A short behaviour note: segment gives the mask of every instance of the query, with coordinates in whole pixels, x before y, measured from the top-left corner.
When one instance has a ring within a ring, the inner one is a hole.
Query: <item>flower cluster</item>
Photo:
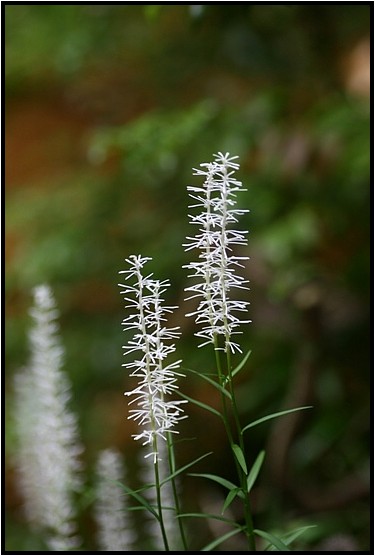
[[[198,215],[189,215],[190,223],[199,227],[197,234],[193,237],[187,237],[188,243],[184,244],[185,250],[198,249],[200,253],[197,261],[184,266],[193,272],[188,278],[196,278],[196,283],[185,289],[190,295],[187,299],[200,298],[198,308],[186,316],[195,316],[196,323],[204,327],[195,334],[205,340],[200,346],[213,343],[216,349],[221,349],[241,352],[240,346],[232,340],[232,335],[241,333],[237,329],[241,324],[252,322],[248,320],[241,320],[236,313],[246,311],[249,302],[231,299],[231,289],[247,289],[245,279],[237,273],[237,268],[242,266],[241,261],[249,258],[245,256],[238,256],[233,253],[233,246],[243,246],[247,244],[245,236],[246,232],[235,229],[239,217],[249,211],[236,208],[236,192],[243,191],[242,183],[232,176],[240,165],[233,161],[238,157],[230,157],[228,153],[224,154],[220,153],[214,155],[214,162],[201,164],[202,169],[194,169],[194,175],[204,176],[205,180],[202,186],[188,186],[189,195],[196,202],[188,207],[203,209]],[[220,346],[217,340],[223,338],[224,345]]]
[[[17,464],[27,518],[36,529],[45,529],[48,533],[47,541],[50,549],[57,551],[78,548],[80,541],[75,535],[75,512],[73,502],[73,492],[81,489],[79,453],[83,450],[77,440],[78,436],[76,417],[67,409],[70,398],[70,384],[62,369],[63,350],[58,337],[58,327],[56,321],[58,315],[52,293],[48,286],[42,285],[34,289],[34,308],[30,311],[35,323],[30,333],[31,357],[30,365],[15,376],[15,407],[18,442]]]
[[[97,464],[97,468],[98,480],[96,510],[95,515],[98,526],[98,538],[100,549],[104,551],[115,552],[123,552],[129,550],[135,538],[129,523],[128,513],[125,504],[125,496],[119,482],[123,480],[124,471],[120,454],[115,449],[106,449],[100,453]]]
[[[134,419],[142,429],[140,433],[132,436],[137,440],[144,440],[143,445],[150,444],[153,450],[144,457],[153,456],[155,462],[158,458],[158,439],[166,440],[166,431],[176,432],[173,428],[179,420],[183,418],[181,405],[186,401],[172,401],[167,398],[177,389],[177,377],[181,375],[176,371],[181,361],[166,364],[165,359],[175,351],[175,345],[170,342],[179,337],[178,327],[168,328],[164,325],[166,313],[171,313],[175,307],[163,307],[163,294],[169,285],[169,280],[161,281],[153,279],[151,274],[143,277],[143,267],[151,258],[134,255],[125,260],[130,266],[129,270],[119,272],[126,275],[126,280],[135,279],[134,285],[124,284],[119,284],[127,302],[126,308],[133,309],[133,313],[123,320],[124,331],[134,331],[134,337],[124,347],[126,356],[135,352],[140,354],[138,358],[122,365],[132,371],[130,376],[139,378],[138,386],[131,391],[125,392],[125,396],[136,396],[129,404],[137,403],[138,408],[130,410],[129,418]]]

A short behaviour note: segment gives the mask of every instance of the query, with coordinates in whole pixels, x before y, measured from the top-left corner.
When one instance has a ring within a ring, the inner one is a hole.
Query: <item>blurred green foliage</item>
[[[12,376],[27,360],[28,309],[31,288],[42,281],[51,283],[60,305],[62,335],[66,350],[66,369],[74,384],[75,410],[79,413],[89,470],[99,448],[116,443],[132,460],[136,448],[130,440],[123,397],[127,379],[121,365],[123,303],[117,289],[117,275],[129,253],[153,256],[152,269],[158,278],[171,278],[170,302],[181,306],[173,318],[184,334],[178,346],[186,367],[209,370],[213,364],[209,350],[197,350],[193,324],[185,319],[183,292],[187,278],[181,267],[190,259],[180,246],[189,232],[186,185],[197,181],[190,170],[219,151],[240,155],[240,177],[247,189],[239,198],[240,206],[251,210],[240,225],[249,231],[249,263],[244,270],[252,285],[249,295],[252,324],[243,336],[243,350],[253,349],[247,370],[239,375],[238,395],[244,423],[280,409],[310,403],[315,407],[310,413],[263,425],[247,433],[249,459],[267,446],[266,467],[253,500],[258,527],[274,531],[314,522],[320,526],[299,540],[301,549],[317,550],[333,538],[364,550],[369,548],[368,474],[370,282],[369,106],[367,92],[350,88],[350,56],[356,45],[369,39],[370,4],[241,4],[228,5],[5,5],[7,120],[7,171],[20,167],[17,177],[9,178],[6,199],[7,259],[6,272],[6,389],[11,403]],[[195,407],[181,434],[197,441],[181,443],[181,464],[213,447],[212,471],[231,475],[230,457],[222,447],[222,431]],[[7,549],[32,550],[36,541],[25,536],[18,495],[14,489],[12,420],[10,410],[6,418],[9,467]],[[47,143],[58,152],[66,143],[75,155],[62,159],[61,171],[21,172],[23,160]],[[50,110],[51,102],[57,113],[62,105],[72,131],[60,139],[57,125],[42,142],[43,117],[32,126],[27,119],[29,112]],[[203,400],[211,394],[192,376],[181,380],[181,388]],[[16,134],[11,126],[20,108],[24,107],[25,126]],[[187,506],[197,502],[188,495],[192,479],[186,479]],[[196,539],[203,542],[209,532],[201,530]]]

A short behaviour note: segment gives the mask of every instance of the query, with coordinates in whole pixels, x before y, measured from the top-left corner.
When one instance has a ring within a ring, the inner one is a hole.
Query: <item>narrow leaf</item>
[[[118,485],[122,487],[128,495],[132,496],[134,498],[146,509],[155,516],[156,519],[159,520],[159,515],[145,498],[125,485],[116,481]]]
[[[254,529],[254,533],[263,538],[273,545],[274,546],[280,551],[290,551],[290,548],[280,539],[272,534],[266,532],[258,529]]]
[[[252,487],[254,484],[256,480],[265,457],[265,451],[261,451],[255,461],[251,469],[247,478],[247,491],[250,492]]]
[[[179,391],[176,392],[183,398],[200,407],[212,413],[222,419],[222,415],[215,409],[200,401],[194,399]]]
[[[160,482],[161,486],[170,481],[183,472],[187,469],[191,467],[201,460],[208,456],[212,454],[214,452],[209,452],[196,459],[191,462],[180,468],[164,479]]]
[[[237,444],[233,444],[232,447],[232,449],[235,455],[238,462],[246,475],[247,475],[248,471],[247,472],[247,467],[244,455],[241,449]]]
[[[251,354],[251,350],[248,351],[248,352],[242,360],[231,373],[231,376],[234,377],[237,373],[241,371],[241,370],[244,366],[248,360]]]
[[[315,525],[309,525],[297,529],[291,532],[284,537],[283,541],[288,545],[290,544],[307,530],[311,528],[315,528],[317,526]]]
[[[241,494],[243,499],[243,491],[239,488],[234,488],[236,489],[232,489],[228,494],[225,500],[221,513],[223,514],[227,508],[228,508],[235,498],[236,496]]]
[[[226,540],[243,530],[243,528],[235,530],[234,530],[227,533],[216,539],[201,549],[201,551],[210,551],[217,546]]]
[[[237,528],[242,529],[242,526],[241,526],[233,520],[219,516],[215,514],[197,513],[194,513],[190,512],[192,513],[187,513],[177,514],[176,517],[179,518],[183,518],[190,517],[194,518],[213,519],[218,520],[232,525]]]
[[[287,414],[306,409],[312,408],[314,406],[302,406],[304,407],[293,408],[295,409],[286,410],[271,414],[257,420],[245,426],[242,430],[242,432],[244,432],[252,427],[253,427],[268,420],[270,420]]]
[[[216,482],[220,484],[229,490],[235,489],[239,488],[236,485],[229,481],[219,476],[211,474],[197,473],[190,473],[189,476],[193,476],[206,478]]]
[[[220,384],[211,378],[207,375],[191,369],[185,369],[187,368],[183,369],[186,370],[195,374],[208,382],[218,390],[230,399],[231,399],[231,396],[229,392]]]

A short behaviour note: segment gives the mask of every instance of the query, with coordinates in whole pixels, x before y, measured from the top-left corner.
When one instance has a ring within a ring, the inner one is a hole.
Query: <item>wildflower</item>
[[[135,396],[129,404],[137,403],[137,409],[131,409],[128,418],[134,419],[142,429],[140,433],[132,436],[137,440],[143,440],[143,445],[151,444],[153,451],[144,457],[153,456],[155,463],[158,458],[158,439],[166,440],[166,431],[178,433],[172,428],[183,418],[181,404],[186,401],[170,401],[167,397],[177,389],[177,376],[182,376],[175,370],[179,368],[180,361],[165,364],[166,358],[175,351],[175,345],[170,342],[179,337],[178,327],[168,328],[164,325],[166,313],[171,313],[175,307],[162,307],[162,296],[169,284],[169,280],[161,281],[152,278],[152,274],[144,277],[142,273],[144,265],[151,259],[134,255],[125,260],[130,265],[130,269],[119,273],[126,274],[126,280],[135,279],[134,285],[124,284],[118,284],[125,289],[120,292],[126,295],[131,294],[132,298],[124,297],[129,304],[125,307],[131,309],[135,312],[123,320],[124,331],[134,331],[134,337],[124,347],[126,356],[135,352],[139,354],[137,359],[122,365],[132,371],[130,376],[139,378],[138,386],[131,391],[125,392],[125,396]]]
[[[98,537],[100,550],[107,551],[129,551],[134,540],[134,535],[130,526],[127,512],[124,501],[124,494],[121,487],[118,483],[123,480],[124,471],[120,455],[116,450],[112,449],[102,450],[99,456],[97,464],[97,471],[99,479],[97,490],[97,499],[95,516],[98,526]]]
[[[184,244],[185,250],[198,249],[200,253],[197,261],[184,266],[193,272],[188,277],[196,279],[196,283],[184,289],[192,294],[186,299],[200,298],[198,308],[186,316],[195,316],[195,322],[203,327],[195,335],[205,340],[199,347],[212,342],[216,349],[222,349],[226,352],[241,351],[240,346],[232,340],[233,335],[241,333],[238,329],[240,325],[252,321],[240,319],[237,313],[247,311],[248,302],[231,298],[232,289],[249,289],[244,285],[248,282],[241,276],[237,274],[237,268],[244,266],[240,263],[249,257],[234,255],[233,246],[247,246],[245,231],[240,231],[235,228],[239,217],[249,211],[236,208],[236,196],[238,191],[243,191],[242,183],[233,176],[239,165],[234,161],[238,156],[230,157],[228,152],[215,154],[213,162],[201,164],[202,169],[194,169],[194,175],[204,176],[205,180],[203,186],[188,186],[189,196],[196,202],[188,207],[194,209],[199,208],[203,211],[196,215],[189,215],[190,223],[200,228],[194,237],[187,236],[188,243]],[[217,340],[222,336],[224,345],[220,346]]]
[[[20,484],[25,501],[26,516],[35,529],[47,531],[46,541],[50,549],[57,551],[77,548],[81,542],[75,535],[75,512],[73,504],[73,493],[81,488],[79,455],[82,450],[77,441],[77,423],[75,417],[68,409],[68,403],[70,399],[70,385],[67,377],[62,370],[63,349],[58,338],[57,312],[51,290],[48,286],[42,285],[34,289],[34,308],[30,311],[35,323],[30,333],[31,356],[30,365],[15,376],[15,398],[16,428],[18,435],[19,446],[17,459]]]

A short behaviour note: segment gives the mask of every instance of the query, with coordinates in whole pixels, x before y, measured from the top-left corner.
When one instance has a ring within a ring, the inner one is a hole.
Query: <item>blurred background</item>
[[[241,166],[238,176],[248,190],[239,196],[239,206],[250,209],[239,227],[249,230],[248,262],[244,271],[252,286],[248,294],[252,324],[243,328],[242,350],[253,350],[245,370],[238,375],[238,398],[243,423],[286,408],[313,404],[313,409],[262,424],[246,433],[248,460],[253,461],[261,448],[267,449],[265,465],[251,497],[256,527],[277,533],[308,524],[318,525],[297,542],[296,550],[369,550],[370,542],[368,467],[371,366],[369,118],[370,4],[261,4],[191,5],[5,5],[6,34],[6,416],[6,549],[20,551],[41,548],[26,526],[14,471],[14,429],[12,417],[12,377],[28,358],[29,309],[32,287],[45,281],[53,287],[61,313],[61,336],[66,349],[65,368],[73,384],[73,409],[78,413],[89,479],[99,449],[116,445],[126,457],[131,483],[136,474],[137,450],[123,392],[131,386],[122,365],[124,303],[117,286],[125,257],[133,253],[154,257],[148,268],[159,278],[172,280],[167,302],[179,306],[170,324],[182,326],[178,354],[186,367],[212,373],[214,364],[210,347],[198,349],[193,320],[184,318],[190,307],[183,301],[187,278],[182,267],[191,257],[181,246],[189,230],[186,184],[199,182],[190,170],[220,151],[238,155]],[[182,422],[177,462],[182,465],[210,450],[215,453],[198,464],[194,471],[217,473],[235,481],[235,474],[222,429],[212,415],[189,403],[189,418]],[[204,479],[181,478],[186,510],[219,512],[226,493]],[[206,382],[190,374],[179,383],[182,391],[206,403],[220,404]],[[191,521],[193,550],[223,532],[216,524]],[[81,523],[90,549],[92,527],[86,502]],[[236,536],[219,547],[225,550],[241,550]],[[232,513],[241,518],[234,503]]]

